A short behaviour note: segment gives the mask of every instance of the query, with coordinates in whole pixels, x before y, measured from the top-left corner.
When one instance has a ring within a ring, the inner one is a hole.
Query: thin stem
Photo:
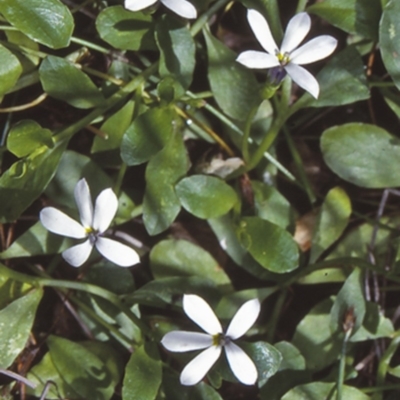
[[[121,190],[122,183],[126,172],[127,170],[127,164],[123,162],[120,167],[115,184],[114,185],[114,190],[115,194],[119,197]]]
[[[9,113],[26,110],[27,109],[32,108],[36,106],[42,102],[48,97],[47,93],[42,93],[42,94],[32,101],[28,103],[21,105],[17,106],[13,106],[4,108],[0,108],[0,113]]]
[[[343,386],[345,374],[346,356],[347,348],[347,344],[352,332],[352,329],[348,329],[345,334],[345,337],[344,337],[341,351],[339,367],[337,383],[337,389],[336,400],[342,400],[342,396]]]
[[[217,142],[224,151],[231,157],[235,155],[234,151],[230,148],[228,144],[224,142],[224,140],[218,136],[218,134],[213,131],[213,130],[193,116],[188,114],[187,112],[183,110],[178,107],[175,107],[175,109],[179,115],[180,115],[186,120],[190,120],[203,129],[211,138]]]
[[[210,18],[221,8],[225,6],[230,0],[219,0],[213,5],[205,12],[200,16],[192,26],[190,30],[190,32],[193,37],[197,35],[207,23]]]
[[[249,152],[248,145],[250,136],[251,128],[254,117],[258,110],[259,106],[258,103],[256,107],[255,105],[250,111],[246,119],[243,135],[242,142],[242,151],[243,157],[245,162],[248,162],[250,157]]]
[[[310,203],[312,204],[315,202],[316,198],[304,168],[304,164],[296,147],[289,131],[285,124],[283,127],[283,132],[290,151],[292,156],[302,183],[309,199]]]
[[[73,36],[70,40],[72,42],[86,47],[104,54],[109,54],[110,52],[110,50],[108,49],[93,43],[80,38],[78,38]]]
[[[275,305],[269,324],[267,336],[267,341],[269,342],[273,342],[275,335],[276,328],[278,324],[280,316],[282,315],[282,309],[287,297],[287,290],[282,290],[280,293]]]
[[[296,14],[304,11],[307,4],[308,0],[299,0],[297,6],[295,13],[296,13]]]
[[[7,277],[20,282],[27,283],[34,286],[40,286],[83,291],[100,297],[108,301],[125,313],[130,320],[137,326],[140,328],[143,333],[152,338],[152,333],[148,327],[125,305],[122,303],[117,295],[107,290],[93,284],[82,282],[76,282],[64,280],[59,280],[37,277],[24,274],[17,272],[8,268],[2,264],[0,264],[0,273],[3,277]]]
[[[399,346],[400,342],[400,331],[396,331],[396,332],[392,341],[386,350],[383,354],[379,362],[377,373],[376,385],[384,385],[385,379],[389,366],[391,360],[394,354],[397,350]]]

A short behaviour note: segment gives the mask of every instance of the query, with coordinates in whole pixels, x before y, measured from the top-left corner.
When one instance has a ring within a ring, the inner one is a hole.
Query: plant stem
[[[145,335],[152,337],[152,333],[147,325],[142,322],[126,305],[122,303],[117,295],[107,290],[93,284],[82,282],[76,282],[64,280],[58,280],[32,276],[14,271],[1,264],[0,265],[0,275],[14,280],[36,286],[40,286],[83,291],[100,297],[108,301],[125,313],[130,320],[137,326],[138,326]]]
[[[297,169],[299,175],[310,202],[312,204],[315,202],[316,198],[304,168],[304,164],[296,147],[294,143],[290,133],[286,126],[284,124],[283,128],[283,132],[290,151]]]
[[[308,0],[299,0],[297,6],[295,13],[296,13],[296,14],[304,11],[307,4]]]
[[[242,150],[243,158],[245,162],[248,162],[250,157],[248,147],[252,123],[255,116],[258,110],[259,106],[259,104],[256,105],[258,106],[254,106],[250,111],[246,119],[243,135],[242,140]]]
[[[347,344],[352,332],[352,329],[348,329],[350,330],[347,330],[344,337],[341,351],[339,369],[338,374],[337,385],[337,389],[336,400],[342,400],[342,392],[344,380],[345,371],[346,359]]]
[[[217,2],[213,4],[210,8],[199,17],[192,26],[190,30],[190,32],[193,37],[197,35],[208,21],[218,10],[226,5],[229,1],[230,0],[218,0]]]

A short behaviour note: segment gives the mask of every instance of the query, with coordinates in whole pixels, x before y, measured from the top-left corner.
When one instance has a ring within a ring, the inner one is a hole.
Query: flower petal
[[[233,318],[227,330],[226,335],[230,338],[234,340],[244,335],[250,328],[254,323],[258,317],[260,310],[260,303],[258,299],[252,299],[243,304],[236,313]]]
[[[182,372],[180,377],[180,381],[182,385],[190,386],[197,384],[201,380],[202,380],[207,373],[217,360],[221,353],[221,346],[212,346],[202,352],[197,356],[190,362],[186,366]]]
[[[317,99],[319,95],[319,86],[318,82],[313,75],[309,73],[306,69],[303,68],[298,65],[290,63],[284,67],[286,71],[292,79],[296,83],[305,90],[309,92],[311,95]]]
[[[94,214],[93,221],[92,225],[93,229],[101,233],[106,231],[110,225],[117,211],[118,207],[118,200],[115,194],[110,187],[102,191],[97,198],[94,210]]]
[[[335,49],[337,45],[337,41],[334,37],[327,35],[323,35],[315,38],[306,43],[302,46],[294,51],[289,59],[293,63],[301,65],[308,64],[325,58],[329,56]]]
[[[98,237],[95,243],[97,250],[106,258],[112,262],[122,267],[128,267],[136,264],[140,262],[139,256],[136,251],[129,247],[121,243],[114,240],[102,237]]]
[[[213,311],[207,302],[200,297],[196,295],[183,295],[183,307],[186,314],[193,321],[205,331],[211,335],[222,333],[222,328],[220,323]]]
[[[79,267],[88,259],[93,248],[93,244],[91,243],[90,238],[84,242],[80,244],[74,246],[64,251],[62,255],[66,262],[75,267]]]
[[[161,0],[162,3],[168,8],[180,16],[184,18],[191,19],[193,19],[197,17],[197,11],[195,7],[189,2],[185,0]]]
[[[203,333],[183,331],[173,331],[166,334],[161,341],[163,345],[167,350],[175,352],[184,352],[204,349],[209,347],[213,345],[213,339],[211,335]]]
[[[80,239],[87,237],[86,231],[84,227],[76,221],[57,209],[52,207],[45,207],[40,213],[40,220],[43,226],[49,231],[59,235]]]
[[[244,65],[249,68],[258,69],[262,69],[269,68],[280,65],[279,60],[274,56],[264,52],[250,50],[240,53],[236,60],[236,61]]]
[[[156,3],[157,0],[125,0],[124,6],[127,10],[134,11],[139,11],[148,7]]]
[[[74,195],[75,199],[79,212],[82,225],[86,228],[90,228],[92,226],[93,218],[93,206],[89,187],[85,179],[80,179],[76,185],[74,191]]]
[[[254,363],[248,355],[238,346],[232,342],[228,343],[230,344],[225,345],[225,350],[228,362],[234,374],[239,381],[244,384],[249,385],[253,385],[257,381],[258,373]]]
[[[302,42],[309,31],[311,26],[311,19],[307,13],[303,12],[294,16],[289,22],[287,26],[286,31],[282,43],[280,51],[283,53],[287,52],[290,53]]]
[[[261,45],[266,51],[272,55],[276,55],[277,50],[278,52],[278,47],[275,42],[269,27],[268,23],[261,13],[253,9],[249,9],[247,14],[247,18],[250,25],[257,39]]]

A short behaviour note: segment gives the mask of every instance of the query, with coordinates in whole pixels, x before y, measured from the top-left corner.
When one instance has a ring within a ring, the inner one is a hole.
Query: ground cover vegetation
[[[399,250],[400,70],[400,2],[396,0],[124,0],[0,0],[0,399],[171,400],[322,400],[398,400],[400,389],[400,254]]]

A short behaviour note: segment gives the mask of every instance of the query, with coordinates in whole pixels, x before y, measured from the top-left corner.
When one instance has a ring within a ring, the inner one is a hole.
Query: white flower
[[[47,207],[42,210],[40,214],[40,218],[41,222],[46,229],[56,234],[78,239],[85,239],[87,240],[66,250],[62,254],[63,258],[70,264],[75,267],[81,266],[88,258],[94,246],[106,258],[120,266],[126,267],[134,265],[140,261],[138,254],[131,248],[114,240],[105,238],[102,236],[110,225],[116,213],[118,206],[118,200],[111,188],[103,190],[96,199],[95,207],[93,208],[89,187],[85,179],[81,179],[76,185],[74,191],[75,199],[79,212],[81,224],[71,218],[62,212],[52,207]]]
[[[186,366],[181,373],[180,380],[183,385],[195,385],[204,377],[220,356],[223,347],[230,367],[234,374],[241,383],[251,385],[255,383],[258,375],[256,367],[248,355],[239,347],[233,341],[243,336],[256,320],[260,311],[260,303],[258,299],[248,301],[242,305],[233,318],[225,334],[219,321],[210,307],[202,298],[196,295],[183,295],[183,308],[188,317],[203,329],[206,333],[182,331],[173,331],[166,334],[161,342],[166,349],[176,352],[182,352],[205,349]]]
[[[310,30],[311,20],[308,14],[304,12],[297,14],[289,21],[282,43],[281,48],[279,49],[272,36],[268,23],[265,19],[258,11],[249,9],[247,16],[250,25],[257,39],[266,52],[254,51],[245,51],[238,56],[237,61],[250,68],[262,69],[280,66],[284,68],[291,78],[296,83],[316,98],[318,98],[319,92],[319,85],[316,79],[305,69],[299,66],[301,65],[308,64],[325,58],[333,52],[337,44],[337,40],[331,36],[327,35],[319,36],[311,40],[300,47],[298,47]]]
[[[189,19],[193,19],[197,17],[197,11],[195,7],[189,2],[185,0],[160,0],[162,4],[163,4],[168,8],[180,16]],[[125,5],[124,3],[125,8],[131,11],[139,11],[148,7],[156,3],[158,0],[125,0]]]

